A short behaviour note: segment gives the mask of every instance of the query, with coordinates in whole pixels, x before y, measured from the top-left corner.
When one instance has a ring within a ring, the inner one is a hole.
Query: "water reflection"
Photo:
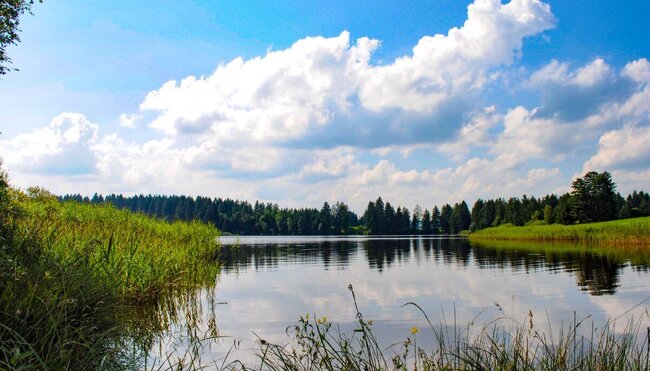
[[[222,239],[223,247],[221,255],[222,271],[215,281],[202,287],[173,295],[148,312],[133,318],[145,318],[154,322],[134,323],[135,328],[144,328],[143,334],[154,333],[164,344],[157,353],[162,358],[171,350],[182,353],[201,341],[178,345],[173,342],[181,332],[183,340],[219,336],[219,343],[208,349],[207,359],[248,359],[257,345],[258,336],[277,344],[287,343],[286,328],[306,313],[325,315],[346,331],[354,327],[355,312],[347,286],[353,283],[361,311],[375,322],[374,332],[384,347],[402,340],[412,326],[428,327],[419,311],[402,307],[405,302],[416,302],[425,310],[434,324],[447,323],[462,326],[474,320],[489,321],[503,315],[502,308],[514,318],[534,312],[536,326],[558,325],[570,319],[590,317],[597,326],[634,308],[643,311],[648,308],[637,304],[650,295],[650,252],[560,244],[494,243],[472,243],[464,238],[450,238],[413,236],[403,237],[312,237],[249,237]],[[417,340],[423,344],[433,344],[433,334],[423,331]]]
[[[395,265],[404,265],[410,262],[441,264],[463,269],[470,266],[490,270],[505,270],[530,274],[540,270],[568,272],[574,275],[579,288],[593,295],[615,295],[621,270],[628,265],[640,272],[648,272],[650,260],[646,252],[620,250],[614,251],[610,248],[593,248],[585,246],[520,243],[471,243],[465,238],[413,237],[405,238],[362,238],[336,239],[328,238],[290,239],[256,238],[240,240],[238,245],[225,244],[221,256],[224,274],[254,270],[276,270],[281,265],[321,265],[324,270],[335,269],[344,270],[348,269],[351,257],[363,256],[370,269],[381,273]]]

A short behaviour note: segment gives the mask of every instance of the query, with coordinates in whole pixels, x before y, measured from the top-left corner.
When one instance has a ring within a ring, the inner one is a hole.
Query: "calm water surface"
[[[415,302],[424,309],[434,324],[465,327],[471,321],[483,323],[505,314],[523,321],[530,309],[537,325],[547,328],[549,322],[555,327],[574,319],[589,316],[596,327],[627,312],[620,320],[624,322],[633,315],[639,318],[648,310],[650,293],[650,254],[621,249],[603,249],[565,245],[547,245],[518,243],[474,244],[463,238],[402,236],[392,237],[223,237],[222,270],[215,288],[198,291],[197,298],[203,307],[197,326],[206,329],[211,315],[223,340],[206,348],[206,358],[221,359],[236,339],[240,347],[228,358],[248,358],[258,336],[268,341],[283,344],[290,342],[284,330],[306,314],[323,316],[347,329],[353,329],[355,317],[354,305],[348,285],[352,283],[363,318],[373,319],[375,332],[381,343],[386,346],[405,339],[413,326],[419,327],[418,342],[422,345],[433,340],[423,315],[412,306],[402,307],[406,302]],[[181,319],[174,328],[185,325]]]

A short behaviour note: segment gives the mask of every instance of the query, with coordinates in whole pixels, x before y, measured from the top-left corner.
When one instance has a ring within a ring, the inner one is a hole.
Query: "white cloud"
[[[468,7],[468,19],[462,27],[451,29],[447,35],[424,36],[416,45],[411,56],[404,56],[387,65],[375,66],[370,63],[372,52],[380,45],[376,39],[360,38],[351,46],[349,32],[343,32],[337,37],[309,37],[298,41],[285,50],[269,52],[264,56],[246,60],[238,58],[220,66],[208,77],[189,76],[179,82],[169,81],[157,90],[149,93],[139,108],[160,113],[149,125],[171,136],[184,134],[211,137],[223,145],[249,143],[283,142],[301,140],[317,131],[321,137],[333,137],[345,142],[345,131],[355,132],[350,125],[365,121],[376,122],[363,127],[374,140],[389,130],[396,134],[386,143],[367,139],[364,146],[381,146],[434,139],[454,130],[454,122],[447,119],[456,114],[466,93],[479,90],[486,80],[485,74],[492,68],[511,63],[518,54],[525,37],[539,33],[553,26],[554,19],[549,6],[537,0],[514,0],[505,5],[498,0],[478,0]],[[436,129],[435,120],[453,126],[445,131]],[[436,132],[429,138],[411,133],[418,130]],[[396,117],[395,109],[404,114]]]
[[[119,117],[119,122],[121,127],[131,128],[135,128],[135,123],[142,119],[142,115],[138,114],[129,114],[122,113]]]
[[[636,81],[644,83],[650,83],[650,63],[646,58],[642,58],[635,61],[628,63],[623,70],[623,74],[631,78]]]
[[[647,118],[650,111],[650,91],[644,81],[650,68],[645,58],[630,63],[618,72],[601,59],[597,59],[572,71],[568,64],[553,61],[534,73],[529,80],[531,86],[541,87],[546,95],[542,106],[529,109],[521,106],[510,109],[504,117],[503,128],[491,152],[495,154],[511,153],[526,159],[562,160],[580,153],[592,150],[594,142],[606,132],[620,128],[624,125],[636,125],[649,122]],[[603,163],[604,159],[600,158],[593,163]],[[612,141],[611,134],[605,141]]]
[[[599,58],[576,71],[571,83],[585,87],[590,87],[609,80],[613,77],[613,73],[611,67],[605,63],[603,59]]]
[[[503,5],[500,0],[478,0],[468,6],[468,18],[462,27],[449,30],[448,35],[424,36],[413,49],[413,55],[399,58],[389,65],[372,67],[367,70],[359,93],[365,107],[375,111],[379,111],[388,108],[398,108],[421,112],[428,112],[434,110],[445,100],[451,96],[482,88],[486,80],[486,73],[490,68],[511,63],[518,54],[525,38],[553,27],[554,19],[548,4],[534,0],[515,0]]]
[[[590,87],[613,79],[614,75],[611,67],[601,58],[596,59],[582,67],[574,71],[569,71],[569,63],[564,63],[554,60],[531,75],[530,82],[533,85],[542,85],[551,83],[562,85],[575,85],[585,87]]]
[[[149,93],[140,109],[160,111],[160,116],[151,123],[151,127],[161,130],[169,135],[188,133],[208,134],[221,139],[254,142],[294,138],[303,134],[310,125],[323,125],[331,118],[330,104],[344,110],[347,105],[346,99],[357,85],[355,71],[367,63],[370,53],[378,44],[376,40],[359,39],[356,45],[350,46],[348,32],[343,32],[337,38],[309,37],[298,41],[289,48],[245,61],[239,58],[218,67],[211,76],[198,78],[191,76],[184,79],[179,83],[170,80],[158,90]]]
[[[554,60],[544,67],[532,74],[527,86],[542,92],[542,104],[536,111],[536,117],[551,118],[567,122],[575,122],[584,120],[606,109],[610,106],[625,101],[642,88],[642,84],[630,77],[625,68],[621,71],[617,72],[602,59],[598,58],[575,70],[570,70],[569,63],[562,63]]]
[[[86,174],[92,172],[96,161],[93,153],[89,148],[98,141],[98,126],[88,120],[84,115],[77,113],[63,113],[52,119],[48,126],[34,130],[30,133],[19,135],[11,140],[0,141],[0,147],[8,168],[28,173],[60,174],[75,175]]]
[[[362,165],[358,163],[355,157],[355,151],[350,148],[338,148],[334,150],[320,150],[312,151],[309,157],[309,162],[306,163],[298,173],[298,178],[307,181],[316,181],[331,178],[338,178],[361,169]]]
[[[283,186],[290,188],[294,199],[309,198],[307,194],[312,195],[315,203],[325,200],[346,200],[355,210],[362,211],[370,200],[375,200],[380,194],[385,201],[411,208],[418,203],[429,209],[435,204],[454,203],[464,199],[470,203],[479,198],[520,196],[525,193],[539,195],[548,193],[550,189],[560,188],[568,183],[558,168],[526,168],[524,162],[520,161],[514,156],[505,155],[493,159],[483,158],[472,158],[457,167],[451,167],[435,170],[400,170],[391,161],[383,160],[372,166],[359,164],[353,171],[342,177],[312,185],[307,189],[298,184],[291,184],[291,179],[287,179]]]
[[[495,105],[485,108],[482,112],[474,114],[469,122],[463,125],[460,129],[455,139],[441,144],[436,148],[441,152],[449,155],[456,160],[460,160],[469,154],[474,148],[481,147],[490,147],[494,145],[495,138],[490,134],[490,130],[497,126],[503,119],[503,115],[497,114]]]
[[[611,171],[612,177],[616,182],[618,191],[623,194],[628,194],[634,190],[640,191],[642,190],[648,192],[648,184],[650,184],[650,169],[647,168],[639,170],[619,170],[615,169]]]
[[[584,139],[585,134],[571,125],[565,124],[552,119],[535,118],[536,109],[531,111],[523,107],[519,106],[508,111],[504,118],[504,127],[491,151],[496,154],[511,154],[524,160],[530,158],[541,158],[561,160],[569,153],[573,152],[578,144]]]
[[[562,63],[556,60],[552,60],[552,61],[537,71],[532,74],[528,83],[533,86],[537,86],[545,84],[550,83],[562,84],[569,80],[569,63]]]
[[[617,130],[608,131],[600,137],[598,148],[598,152],[585,163],[583,168],[583,172],[591,170],[628,169],[646,169],[650,163],[650,127],[646,126],[634,127],[636,126],[627,126]]]

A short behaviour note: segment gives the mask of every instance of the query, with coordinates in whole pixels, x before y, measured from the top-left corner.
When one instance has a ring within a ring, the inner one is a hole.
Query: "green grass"
[[[217,239],[220,233],[213,227],[199,222],[166,222],[137,213],[117,209],[109,205],[92,205],[69,202],[61,203],[48,196],[31,198],[18,194],[20,211],[16,219],[19,238],[39,240],[47,252],[52,254],[63,264],[83,257],[95,272],[95,278],[104,281],[120,295],[134,301],[144,301],[155,299],[161,292],[181,286],[192,286],[215,277],[218,269],[215,263],[219,250]]]
[[[559,224],[543,225],[538,224],[519,227],[507,224],[496,227],[484,229],[470,234],[469,239],[474,240],[522,240],[579,242],[608,245],[650,245],[650,217],[629,219],[572,225],[563,225]]]
[[[104,205],[87,205],[71,202],[61,203],[44,191],[32,192],[31,196],[5,187],[0,192],[0,320],[0,369],[130,369],[139,361],[136,349],[147,352],[136,344],[134,321],[128,321],[134,307],[158,307],[176,292],[214,283],[219,268],[216,260],[219,250],[218,231],[211,226],[199,223],[166,222]]]

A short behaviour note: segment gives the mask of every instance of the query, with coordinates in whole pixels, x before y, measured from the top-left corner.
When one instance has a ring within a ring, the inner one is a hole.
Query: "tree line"
[[[470,230],[477,230],[506,223],[510,223],[517,226],[522,226],[529,223],[542,222],[546,224],[574,224],[596,222],[645,216],[650,216],[650,195],[645,192],[634,191],[625,198],[621,194],[616,192],[616,185],[607,171],[600,173],[591,171],[572,182],[572,191],[559,196],[552,194],[538,199],[534,197],[528,198],[524,195],[522,199],[512,198],[505,200],[501,198],[494,200],[477,200],[472,209]]]
[[[197,220],[214,225],[223,232],[244,235],[335,235],[352,233],[353,228],[359,225],[359,218],[344,202],[338,202],[331,206],[326,202],[320,210],[313,208],[280,208],[276,203],[264,203],[256,201],[253,205],[246,201],[219,198],[157,195],[148,195],[124,196],[120,194],[112,194],[104,196],[95,194],[91,199],[77,194],[60,197],[64,201],[70,200],[92,204],[109,203],[116,207],[130,210],[170,221],[179,220]]]
[[[552,194],[539,198],[527,196],[484,200],[479,198],[470,210],[465,201],[428,209],[417,206],[412,211],[402,206],[395,207],[381,198],[369,202],[361,218],[344,203],[339,201],[331,205],[326,201],[321,208],[281,208],[275,203],[250,202],[219,198],[153,195],[124,196],[117,193],[105,196],[96,194],[91,198],[75,195],[65,195],[59,199],[97,204],[106,203],[170,221],[179,220],[198,220],[213,224],[223,232],[244,235],[331,235],[354,234],[389,235],[406,234],[457,234],[466,230],[474,231],[507,223],[520,226],[536,222],[550,224],[574,224],[644,216],[650,216],[650,197],[649,193],[635,191],[625,198],[616,192],[616,186],[608,172],[590,172],[572,182],[572,191],[560,196]]]
[[[456,234],[470,228],[471,218],[467,203],[463,201],[452,206],[447,203],[439,209],[436,205],[430,210],[422,209],[419,205],[414,208],[412,216],[407,208],[399,206],[396,210],[389,202],[384,203],[380,196],[375,202],[370,201],[361,219],[363,232],[368,234],[379,235],[412,234]]]

